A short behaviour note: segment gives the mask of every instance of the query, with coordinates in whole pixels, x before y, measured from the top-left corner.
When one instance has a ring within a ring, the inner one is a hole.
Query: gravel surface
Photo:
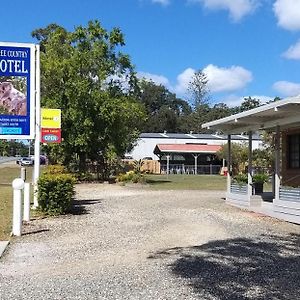
[[[245,211],[226,205],[223,200],[224,192],[208,191],[151,191],[145,188],[122,187],[115,185],[101,185],[91,184],[77,186],[76,206],[72,215],[43,219],[37,219],[24,226],[24,236],[13,240],[0,262],[0,299],[148,299],[295,299],[299,299],[300,289],[300,226]]]

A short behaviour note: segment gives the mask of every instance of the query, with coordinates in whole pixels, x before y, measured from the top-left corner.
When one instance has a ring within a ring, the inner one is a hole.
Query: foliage
[[[248,161],[248,147],[244,144],[232,143],[231,146],[231,156],[233,169],[233,173],[236,174],[244,172],[246,170],[246,166]],[[228,157],[228,144],[224,144],[221,148],[216,154],[219,159],[227,159]]]
[[[253,183],[264,183],[268,182],[269,178],[269,175],[265,173],[256,173],[258,174],[253,175],[252,179]]]
[[[133,169],[129,171],[128,171],[124,174],[122,174],[122,173],[117,176],[117,181],[120,182],[127,182],[140,183],[144,182],[144,177],[142,173],[142,168],[144,164],[144,161],[140,159],[141,160],[135,160],[131,165]]]
[[[26,156],[28,155],[28,146],[21,142],[13,140],[0,140],[0,156],[13,156],[17,155]]]
[[[145,118],[143,107],[136,99],[138,92],[138,88],[133,67],[128,56],[118,51],[125,43],[123,35],[119,28],[113,28],[110,32],[104,29],[98,21],[90,21],[86,27],[78,26],[72,33],[57,24],[51,24],[45,28],[35,30],[32,34],[41,44],[41,59],[42,105],[45,107],[62,109],[62,136],[63,140],[60,145],[47,145],[47,153],[52,161],[58,162],[68,166],[75,164],[80,172],[85,172],[86,160],[105,162],[110,151],[114,151],[119,156],[131,149],[139,134],[139,129]]]
[[[54,215],[65,214],[70,210],[74,194],[74,189],[75,179],[73,175],[66,173],[64,169],[58,166],[53,166],[55,167],[46,168],[46,170],[40,177],[38,181],[38,195],[39,209],[43,212],[50,215]]]
[[[139,183],[144,182],[144,178],[142,174],[140,173],[136,173],[136,172],[132,170],[125,173],[126,174],[121,174],[117,176],[117,181],[120,182],[126,182]]]
[[[250,97],[244,98],[244,101],[242,102],[240,108],[239,106],[239,111],[241,112],[252,109],[258,107],[262,105],[259,99],[253,98],[249,96]]]
[[[142,168],[144,164],[144,162],[141,158],[140,160],[135,160],[133,163],[133,169],[134,173],[139,174],[143,173],[142,172]]]
[[[144,125],[142,127],[142,131],[153,132],[164,132],[165,130],[169,132],[177,132],[179,129],[182,117],[187,115],[191,113],[191,108],[187,102],[181,99],[177,98],[175,94],[171,93],[167,88],[162,85],[157,85],[153,82],[148,80],[141,80],[139,84],[141,92],[140,95],[140,101],[144,106],[146,110],[148,118]]]
[[[194,73],[190,82],[189,83],[188,90],[190,93],[191,97],[191,101],[193,104],[194,108],[196,108],[199,106],[208,104],[209,100],[209,96],[208,81],[206,74],[201,70],[199,70]]]
[[[247,174],[241,173],[240,173],[233,177],[234,181],[235,181],[239,184],[243,184],[248,182],[248,178]]]
[[[264,144],[265,148],[261,149],[257,149],[253,150],[253,167],[255,167],[257,169],[272,169],[274,165],[274,152],[272,148],[267,146],[265,142]]]
[[[67,174],[68,172],[66,168],[64,166],[60,165],[49,165],[43,170],[43,174],[48,175],[63,174]]]

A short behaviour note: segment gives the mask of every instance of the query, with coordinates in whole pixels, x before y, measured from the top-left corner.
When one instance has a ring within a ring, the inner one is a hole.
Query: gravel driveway
[[[76,207],[73,214],[61,217],[35,220],[23,228],[26,234],[20,238],[14,239],[0,263],[0,299],[148,299],[285,299],[299,299],[300,289],[300,226],[287,223],[245,211],[226,205],[223,200],[224,192],[206,191],[151,191],[146,188],[134,188],[111,185],[90,185],[78,185]]]

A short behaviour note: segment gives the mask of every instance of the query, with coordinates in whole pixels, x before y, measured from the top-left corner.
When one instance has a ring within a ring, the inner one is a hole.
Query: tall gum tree
[[[37,29],[31,33],[41,44],[41,77],[42,107],[62,109],[62,134],[63,142],[59,145],[51,147],[51,152],[66,165],[76,163],[81,171],[85,170],[86,160],[99,161],[105,159],[107,153],[112,151],[117,155],[121,155],[131,148],[138,136],[141,125],[145,118],[145,113],[143,107],[136,99],[138,92],[138,88],[133,67],[128,56],[120,52],[121,48],[125,43],[122,32],[117,28],[108,31],[102,27],[99,21],[90,21],[86,27],[78,26],[72,33],[57,24],[51,24],[45,28]]]

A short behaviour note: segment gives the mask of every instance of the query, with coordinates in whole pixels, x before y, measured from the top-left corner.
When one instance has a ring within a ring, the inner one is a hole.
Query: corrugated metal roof
[[[187,139],[194,140],[194,141],[198,139],[209,140],[227,140],[227,135],[215,134],[197,134],[171,133],[141,133],[139,138],[148,138],[177,139]],[[233,140],[246,140],[248,139],[248,135],[232,135],[231,138]],[[253,136],[253,140],[261,140],[260,136],[258,134],[254,134]]]
[[[211,145],[191,144],[157,144],[156,147],[155,152],[160,151],[158,152],[178,153],[215,153],[221,149],[221,146],[217,145]]]

